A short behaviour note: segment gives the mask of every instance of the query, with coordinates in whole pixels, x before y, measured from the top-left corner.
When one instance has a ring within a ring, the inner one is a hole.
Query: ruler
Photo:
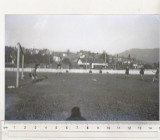
[[[116,139],[116,140],[120,139],[120,140],[124,139],[131,140],[160,140],[160,122],[102,122],[104,121],[99,122],[81,121],[57,121],[59,122],[51,121],[1,121],[1,126],[2,140],[13,140],[11,139],[18,140],[28,139],[27,140],[33,139],[31,140],[38,139],[78,139],[76,140],[85,139],[108,139]]]

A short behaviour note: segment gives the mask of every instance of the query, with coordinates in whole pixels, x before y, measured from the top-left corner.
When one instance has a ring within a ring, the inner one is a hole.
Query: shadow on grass
[[[151,82],[152,84],[152,79],[145,79],[145,76],[143,77],[144,79],[142,80],[139,75],[139,77],[137,76],[138,77],[132,76],[130,75],[129,77],[125,77],[125,75],[123,76],[116,75],[116,78],[127,80],[132,79],[139,81],[146,82]]]
[[[30,79],[25,81],[25,79],[22,84],[21,83],[19,87],[27,86],[28,85],[37,83],[42,81],[46,79],[48,79],[48,77],[44,75],[43,76],[42,78],[34,79],[35,80]]]
[[[42,81],[46,79],[48,79],[48,77],[44,75],[43,74],[43,78],[35,79],[32,81],[32,84],[34,84]]]
[[[81,116],[80,108],[78,107],[73,107],[71,111],[71,116],[65,120],[70,121],[82,121],[87,120],[85,118]]]

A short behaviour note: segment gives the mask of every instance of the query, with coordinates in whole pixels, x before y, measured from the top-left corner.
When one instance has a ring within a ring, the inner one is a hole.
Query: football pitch
[[[15,87],[16,79],[16,72],[5,72],[5,120],[55,120],[53,121],[61,120],[65,120],[71,115],[71,111],[73,107],[79,107],[82,117],[89,121],[110,121],[108,120],[117,121],[137,121],[144,120],[142,121],[153,120],[159,120],[159,82],[152,82],[153,75],[145,75],[143,81],[141,80],[139,75],[131,75],[126,79],[124,75],[116,74],[112,75],[108,74],[80,74],[66,73],[62,74],[50,73],[37,73],[38,79],[33,82],[26,72],[25,74],[24,81],[20,80],[20,88],[8,88],[14,85]]]

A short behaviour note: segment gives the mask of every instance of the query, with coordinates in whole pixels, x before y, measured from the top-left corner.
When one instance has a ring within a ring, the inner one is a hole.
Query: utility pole
[[[118,56],[118,54],[115,60],[115,71],[117,68]]]
[[[86,70],[87,68],[87,54],[86,56]]]
[[[106,51],[105,53],[105,70],[106,68]]]
[[[49,66],[50,64],[50,55],[49,57]]]

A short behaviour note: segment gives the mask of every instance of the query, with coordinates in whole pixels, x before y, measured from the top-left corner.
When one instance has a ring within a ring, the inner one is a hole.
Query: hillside
[[[159,60],[159,48],[151,49],[139,49],[135,48],[133,49],[127,50],[123,52],[118,54],[120,56],[128,57],[129,53],[132,58],[134,58],[132,57],[136,58],[136,59],[141,61],[145,63],[148,63],[152,64],[156,62],[156,64]]]

